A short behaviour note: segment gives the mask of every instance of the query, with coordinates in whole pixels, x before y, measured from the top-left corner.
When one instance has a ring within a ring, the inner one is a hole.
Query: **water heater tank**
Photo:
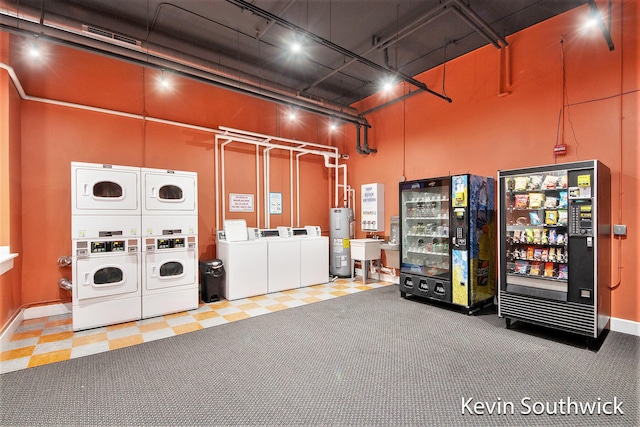
[[[349,208],[332,208],[330,211],[330,272],[331,276],[350,277],[351,275],[350,239],[354,238],[355,226],[353,210]]]

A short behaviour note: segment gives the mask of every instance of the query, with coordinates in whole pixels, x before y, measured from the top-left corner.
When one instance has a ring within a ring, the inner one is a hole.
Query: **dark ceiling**
[[[497,49],[506,45],[506,36],[583,4],[586,0],[227,0],[40,0],[9,0],[7,8],[0,7],[0,21],[4,30],[29,32],[129,59],[142,61],[281,102],[298,105],[329,114],[333,111],[355,113],[350,105],[380,90],[382,79],[403,80],[418,89],[429,91],[432,95],[447,98],[412,77],[489,43]],[[297,55],[288,49],[292,40],[298,41],[303,48]]]

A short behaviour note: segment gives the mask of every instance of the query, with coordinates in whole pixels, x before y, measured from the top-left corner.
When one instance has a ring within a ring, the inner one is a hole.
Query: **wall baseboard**
[[[4,350],[4,349],[8,347],[9,342],[16,331],[20,326],[24,319],[24,310],[20,310],[19,312],[11,321],[0,334],[0,349]]]
[[[640,337],[640,322],[637,322],[624,319],[615,318],[611,318],[610,323],[610,330],[613,331],[623,333]]]
[[[56,303],[54,304],[45,305],[39,306],[29,307],[23,310],[24,312],[24,320],[29,319],[52,316],[58,315],[69,314],[72,312],[71,303]]]

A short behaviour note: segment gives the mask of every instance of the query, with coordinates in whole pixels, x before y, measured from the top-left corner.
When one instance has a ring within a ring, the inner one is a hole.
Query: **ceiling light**
[[[293,110],[289,112],[289,116],[288,116],[290,121],[294,121],[298,118],[297,117],[296,111]]]
[[[170,81],[165,75],[164,69],[162,69],[160,80],[160,87],[164,89],[168,89],[171,87],[171,83]]]
[[[302,48],[300,44],[301,43],[295,42],[291,44],[291,51],[296,54],[301,52]]]
[[[385,92],[390,92],[393,88],[396,82],[394,81],[393,77],[386,77],[382,82],[382,90]]]
[[[30,45],[28,51],[29,56],[32,58],[39,58],[41,55],[40,47],[39,45],[37,36],[35,36],[35,40]]]
[[[590,29],[596,27],[598,24],[598,18],[590,14],[590,15],[585,22],[585,24],[584,25],[586,29]]]

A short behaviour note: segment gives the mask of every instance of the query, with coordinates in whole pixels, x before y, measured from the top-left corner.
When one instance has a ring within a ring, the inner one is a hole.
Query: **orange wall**
[[[9,246],[11,252],[21,254],[13,260],[14,268],[0,276],[0,327],[12,319],[22,304],[22,283],[21,279],[22,263],[21,170],[20,124],[21,120],[20,108],[21,104],[20,97],[11,83],[8,75],[5,70],[0,70],[0,123],[3,123],[0,130],[0,143],[2,155],[0,166],[2,170],[2,211],[2,223],[0,233],[0,245]],[[8,57],[8,38],[4,33],[0,33],[0,60],[5,61]]]
[[[335,146],[349,154],[349,183],[359,192],[361,183],[384,182],[386,217],[398,214],[397,186],[401,176],[411,179],[467,172],[496,176],[497,170],[552,163],[558,117],[562,102],[562,70],[560,36],[565,35],[564,43],[569,109],[565,111],[564,138],[570,152],[558,162],[598,158],[612,169],[613,218],[628,225],[629,237],[614,243],[614,267],[621,263],[623,270],[613,269],[613,282],[621,281],[613,295],[613,317],[639,321],[637,273],[638,243],[633,231],[638,229],[638,155],[637,6],[631,1],[624,1],[624,35],[621,31],[619,0],[614,5],[614,52],[609,52],[601,35],[586,39],[579,38],[573,24],[587,9],[582,7],[510,37],[511,94],[499,97],[500,52],[489,46],[447,63],[445,91],[454,101],[451,105],[423,92],[366,116],[372,126],[368,144],[379,152],[365,157],[356,153],[354,126],[344,125],[339,135],[327,135],[325,120],[309,113],[295,126],[284,121],[285,109],[275,104],[165,73],[176,81],[174,90],[165,93],[156,89],[157,71],[52,44],[46,62],[36,67],[24,59],[20,50],[21,36],[11,36],[11,63],[29,95],[95,106],[213,128],[224,126]],[[62,298],[56,280],[71,273],[56,266],[58,256],[70,254],[70,161],[79,161],[197,171],[199,178],[199,240],[201,260],[215,256],[214,235],[216,209],[213,140],[211,132],[24,100],[21,104],[22,254],[21,305]],[[316,224],[328,230],[328,207],[333,205],[332,175],[319,159],[304,155],[301,168],[301,225]],[[227,192],[255,194],[255,150],[251,147],[232,143],[225,152]],[[289,224],[289,153],[271,152],[271,192],[283,192],[283,214],[271,216],[271,227]],[[418,77],[432,88],[441,88],[443,73],[441,67]],[[264,214],[256,225],[256,214],[227,214],[228,218],[245,217],[250,225],[264,227]],[[384,102],[382,98],[363,101],[361,111]],[[396,96],[408,89],[401,86]]]
[[[638,189],[640,180],[638,143],[639,127],[638,21],[639,9],[637,2],[625,1],[623,22],[620,1],[614,1],[612,35],[616,50],[610,52],[599,29],[590,35],[580,33],[577,27],[588,9],[586,5],[509,37],[511,76],[510,94],[500,96],[500,52],[492,46],[484,47],[446,64],[445,93],[454,100],[451,104],[427,93],[420,93],[366,116],[371,124],[369,145],[379,150],[377,154],[361,155],[355,151],[355,132],[348,147],[351,184],[357,188],[363,183],[380,182],[385,184],[385,208],[387,231],[390,215],[398,215],[397,184],[403,175],[407,180],[469,172],[482,175],[496,176],[498,170],[583,160],[598,159],[608,166],[612,173],[612,218],[615,223],[628,224],[628,237],[614,239],[612,247],[612,284],[617,285],[612,295],[612,316],[640,322],[640,300],[638,266],[640,255],[638,232],[640,225]],[[558,121],[563,101],[561,38],[564,34],[567,106],[560,129],[564,128],[564,136],[558,136]],[[441,91],[444,70],[440,67],[417,77],[431,88]],[[557,137],[568,145],[568,155],[554,159],[553,152]],[[366,110],[386,101],[383,95],[362,102],[358,109]],[[394,98],[408,90],[399,84]]]
[[[71,203],[70,186],[70,162],[75,161],[195,171],[199,180],[199,235],[200,259],[214,258],[216,219],[214,160],[214,135],[211,131],[181,127],[176,125],[33,101],[24,101],[20,110],[22,145],[22,218],[23,258],[21,301],[22,305],[69,298],[68,294],[57,287],[59,277],[71,278],[71,268],[59,268],[55,260],[71,253],[70,226]],[[274,104],[166,73],[174,82],[173,90],[159,90],[157,83],[160,72],[105,57],[56,45],[46,45],[46,61],[36,64],[23,57],[21,36],[10,36],[11,63],[27,95],[194,125],[210,129],[227,126],[294,139],[330,144],[329,136],[318,129],[327,123],[307,113],[298,124],[285,123],[282,108]],[[300,163],[300,186],[301,194],[300,225],[315,224],[327,229],[330,192],[329,178],[323,160],[316,156],[303,156]],[[256,194],[255,150],[253,146],[233,143],[226,150],[226,192]],[[283,193],[283,214],[271,216],[270,226],[290,225],[290,168],[288,151],[272,150],[270,191]],[[246,217],[249,226],[256,226],[256,214],[227,213],[227,218]],[[263,163],[261,154],[259,160],[262,178]],[[264,227],[264,214],[262,214],[260,227]]]

